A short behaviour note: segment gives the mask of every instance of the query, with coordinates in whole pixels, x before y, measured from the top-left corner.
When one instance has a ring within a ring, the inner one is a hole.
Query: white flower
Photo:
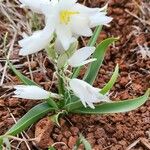
[[[15,97],[27,99],[39,100],[46,99],[50,97],[50,92],[46,91],[43,89],[37,86],[30,86],[22,85],[18,85],[13,87],[17,90],[15,91],[14,92],[15,95],[12,97]]]
[[[101,9],[97,8],[89,8],[78,3],[75,2],[78,0],[60,0],[56,2],[55,1],[55,5],[53,2],[53,7],[50,8],[52,9],[47,9],[49,8],[45,7],[45,11],[44,13],[46,17],[46,26],[49,26],[49,28],[54,28],[56,34],[58,39],[62,44],[62,45],[66,51],[67,50],[74,39],[75,37],[82,36],[86,36],[88,37],[92,35],[92,31],[91,28],[100,25],[105,25],[109,23],[112,19],[111,17],[107,17],[105,12],[100,12]]]
[[[63,54],[64,52],[68,50],[69,49],[65,50],[61,42],[57,39],[56,38],[54,45],[54,47],[57,53],[59,54]],[[71,44],[75,43],[77,40],[76,39],[72,39],[72,40]]]
[[[37,13],[41,13],[39,14],[45,13],[43,11],[44,9],[43,8],[47,6],[45,5],[50,5],[50,1],[48,0],[18,0],[22,3],[21,7],[26,7]]]
[[[76,51],[68,61],[68,64],[73,67],[78,67],[86,64],[90,62],[92,62],[96,60],[95,58],[89,59],[88,59],[93,52],[95,51],[95,47],[84,47]]]
[[[50,0],[52,1],[46,0],[20,0],[21,3],[26,6],[33,10],[35,12],[44,14],[46,19],[45,20],[46,23],[45,28],[47,30],[42,30],[37,33],[35,33],[30,37],[32,38],[29,37],[20,42],[20,44],[23,48],[23,51],[27,51],[36,52],[43,49],[44,47],[48,45],[51,39],[53,32],[55,32],[57,36],[58,41],[60,41],[64,49],[67,50],[72,42],[73,42],[80,36],[86,36],[88,37],[92,35],[92,31],[91,28],[92,28],[99,25],[107,25],[112,19],[111,17],[107,17],[105,12],[101,12],[104,8],[103,9],[97,8],[89,8],[78,3],[77,2],[76,4],[77,0]],[[31,53],[24,53],[20,52],[21,55],[26,55]],[[31,47],[28,45],[32,45]],[[42,32],[45,31],[47,32]]]
[[[19,41],[19,45],[22,47],[19,53],[19,55],[21,55],[25,56],[39,51],[45,48],[47,48],[45,47],[49,45],[48,44],[52,38],[52,35],[53,31],[49,31],[51,30],[45,27],[43,30],[38,31],[34,32],[32,36],[25,37],[25,38]]]
[[[93,103],[106,102],[110,102],[109,98],[108,97],[108,96],[100,94],[100,90],[102,90],[94,87],[93,87],[89,84],[84,81],[77,79],[71,79],[69,83],[71,88],[76,96],[79,97],[84,106],[86,107],[86,102],[88,106],[94,109],[95,108]]]

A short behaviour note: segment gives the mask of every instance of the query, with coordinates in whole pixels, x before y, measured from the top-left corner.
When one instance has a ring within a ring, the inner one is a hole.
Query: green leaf
[[[100,93],[104,95],[109,92],[115,83],[119,75],[119,68],[118,63],[115,68],[115,70],[109,82],[104,86],[100,92]]]
[[[37,121],[48,113],[55,110],[53,109],[55,108],[50,107],[47,103],[41,103],[34,107],[25,114],[22,118],[17,121],[18,122],[11,127],[13,128],[9,128],[11,129],[7,131],[5,135],[14,135],[14,136],[25,130],[31,125]]]
[[[102,26],[98,26],[98,28],[97,26],[93,34],[88,43],[88,46],[94,46],[97,40],[102,29]]]
[[[68,59],[73,55],[76,50],[78,46],[78,42],[73,42],[75,43],[72,43],[69,49],[59,56],[57,63],[58,69],[60,69],[64,67]]]
[[[67,53],[63,53],[63,54],[59,56],[57,63],[57,65],[58,69],[62,69],[65,65],[68,59],[69,59],[69,55],[68,57]]]
[[[87,114],[102,114],[117,113],[121,113],[130,111],[136,109],[142,105],[148,100],[150,93],[150,89],[148,89],[144,95],[140,97],[134,99],[128,100],[119,101],[108,103],[98,104],[100,105],[95,106],[95,109],[87,108],[79,108],[75,110],[71,111],[74,113]]]
[[[89,142],[84,138],[82,134],[80,134],[80,136],[81,144],[82,142],[85,147],[85,150],[92,150],[92,148]]]
[[[57,114],[50,117],[50,119],[60,127],[59,120],[60,116],[66,113],[66,111],[62,111],[58,113]]]
[[[54,48],[54,44],[49,45],[46,49],[45,49],[47,53],[49,58],[54,61],[57,57],[56,52],[56,50]]]
[[[4,137],[0,136],[0,150],[4,149],[3,148],[3,138]]]
[[[0,150],[3,150],[3,145],[0,145]]]
[[[73,149],[74,150],[78,150],[80,145],[83,144],[85,148],[85,150],[92,150],[92,148],[89,142],[84,138],[82,134],[80,134],[79,138],[76,143],[76,144]]]
[[[53,147],[51,146],[47,149],[50,150],[57,150]]]
[[[75,99],[77,100],[72,100],[74,101],[70,103],[65,106],[64,109],[68,111],[69,112],[73,112],[75,110],[83,107],[83,105],[79,99]],[[73,98],[74,98],[74,97],[73,96]]]
[[[47,103],[51,106],[55,108],[57,111],[58,107],[57,104],[50,96],[47,100]]]
[[[102,26],[98,26],[98,28],[97,26],[94,32],[87,45],[88,46],[94,46],[95,45],[99,35],[102,29]],[[71,78],[75,78],[79,75],[81,68],[82,67],[78,67],[74,69],[73,73]]]
[[[9,65],[12,70],[16,75],[23,83],[23,84],[28,85],[33,85],[40,86],[38,84],[28,78],[22,74],[11,64],[9,60],[8,59],[8,63]]]
[[[101,66],[104,59],[105,54],[108,47],[108,46],[117,40],[119,39],[117,38],[109,38],[105,40],[100,43],[97,47],[92,57],[97,59],[97,61],[92,62],[89,66],[87,72],[86,72],[84,77],[83,79],[90,84],[94,84],[93,83],[95,80],[99,70]]]

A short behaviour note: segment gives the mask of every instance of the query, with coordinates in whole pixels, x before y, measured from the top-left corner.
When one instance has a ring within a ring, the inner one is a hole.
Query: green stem
[[[58,77],[58,86],[59,94],[63,95],[64,97],[65,91],[64,82],[61,76],[59,74]]]
[[[71,77],[71,78],[75,78],[79,75],[81,67],[77,67],[79,68],[75,68]]]
[[[59,109],[56,102],[51,98],[48,98],[47,101],[48,104],[53,107],[57,110]]]

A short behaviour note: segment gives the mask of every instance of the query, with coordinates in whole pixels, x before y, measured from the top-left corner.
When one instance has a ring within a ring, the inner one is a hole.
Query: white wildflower
[[[105,12],[101,12],[101,9],[97,8],[89,8],[76,2],[78,1],[76,0],[60,0],[56,3],[52,5],[54,6],[49,9],[45,8],[46,21],[46,25],[53,29],[54,26],[57,37],[62,44],[65,50],[67,50],[74,39],[75,38],[79,36],[86,36],[88,37],[92,35],[92,31],[91,28],[92,28],[99,25],[107,25],[112,19],[111,17],[107,17]],[[53,25],[51,27],[51,24],[55,24]]]
[[[23,98],[26,99],[39,100],[46,99],[50,97],[50,92],[47,91],[37,86],[30,86],[26,85],[28,86],[24,85],[18,85],[13,87],[17,90],[15,91],[14,92],[15,95],[13,97]]]
[[[33,35],[26,37],[23,39],[19,41],[19,45],[21,46],[21,51],[20,49],[19,55],[25,56],[31,54],[35,53],[47,47],[49,42],[52,38],[53,37],[52,35],[53,31],[49,31],[51,30],[45,27],[43,30],[37,31],[33,33]]]
[[[47,0],[42,0],[38,1],[32,0],[20,0],[24,6],[25,5],[26,5],[31,9],[36,12],[44,14],[46,19],[45,20],[46,23],[45,28],[37,33],[39,34],[35,33],[30,37],[32,38],[28,37],[27,39],[23,39],[23,41],[19,43],[23,48],[24,52],[26,49],[32,52],[36,52],[43,49],[48,45],[54,32],[57,36],[57,40],[61,42],[62,47],[66,50],[69,48],[70,44],[74,42],[79,36],[84,36],[88,37],[92,35],[93,34],[91,28],[92,28],[99,25],[106,25],[113,19],[110,17],[106,16],[106,13],[101,11],[104,9],[96,8],[89,8],[85,6],[78,3],[77,4],[77,0],[51,0],[50,2]],[[20,55],[26,55],[31,53],[22,53],[21,51]],[[32,45],[32,47],[26,45],[26,42],[28,45],[29,41]]]
[[[84,47],[76,51],[68,61],[68,64],[73,67],[78,67],[86,64],[90,62],[92,62],[96,60],[95,58],[88,59],[93,52],[95,51],[95,47]]]
[[[106,102],[110,102],[110,101],[107,95],[104,95],[100,94],[100,90],[102,90],[94,87],[82,80],[76,79],[71,79],[70,82],[70,86],[76,96],[79,97],[84,106],[86,107],[86,104],[90,107],[94,109],[95,107],[93,103]]]

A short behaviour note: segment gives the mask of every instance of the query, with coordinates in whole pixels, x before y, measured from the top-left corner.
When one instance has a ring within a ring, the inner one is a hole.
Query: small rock
[[[49,146],[53,144],[54,143],[51,137],[50,136],[54,126],[54,123],[47,117],[45,118],[44,118],[37,123],[35,129],[35,135],[36,143],[40,148],[45,149]]]
[[[35,69],[37,66],[37,62],[35,61],[31,61],[29,65],[29,62],[25,62],[24,65],[25,67],[29,68],[30,65],[31,69]]]
[[[63,137],[63,135],[61,133],[59,136],[58,134],[57,141],[61,142],[61,141]]]
[[[20,100],[19,102],[18,98],[10,98],[9,100],[9,104],[7,104],[11,107],[15,107],[20,104]]]
[[[73,148],[76,143],[77,140],[78,139],[72,136],[69,138],[68,145],[70,148]]]
[[[71,132],[70,131],[66,131],[63,133],[66,138],[69,138],[71,136]]]
[[[3,99],[0,99],[0,107],[4,107],[5,105],[5,103]]]
[[[128,77],[122,77],[120,81],[120,85],[123,86],[124,86],[129,82]]]
[[[79,129],[76,127],[71,127],[70,129],[73,135],[77,135],[79,133]]]

